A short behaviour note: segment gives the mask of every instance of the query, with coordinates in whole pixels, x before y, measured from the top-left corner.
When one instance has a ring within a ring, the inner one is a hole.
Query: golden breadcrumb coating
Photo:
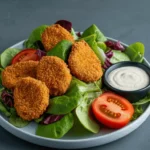
[[[44,46],[44,48],[48,51],[53,48],[56,44],[62,40],[68,40],[72,42],[74,42],[74,38],[73,37],[66,29],[62,27],[58,24],[53,24],[55,25],[52,25],[46,28],[42,34],[42,42]]]
[[[9,89],[14,88],[16,84],[16,83],[19,79],[23,77],[27,77],[29,76],[35,78],[36,78],[36,69],[39,62],[37,61],[21,61],[23,62],[19,62],[10,66],[6,67],[2,73],[2,82],[3,86],[4,86]]]
[[[26,77],[19,80],[16,84],[16,86],[14,90],[14,106],[17,112],[17,113],[22,119],[30,121],[31,120],[39,118],[46,110],[46,109],[49,104],[49,90],[45,84],[46,83],[44,83],[40,81],[30,77]]]
[[[68,68],[66,64],[63,60],[58,57],[54,56],[44,56],[40,61],[38,66],[37,69],[37,79],[41,80],[42,81],[46,84],[50,91],[51,95],[55,96],[62,95],[66,92],[70,84],[72,77]]]
[[[100,60],[98,58],[96,55],[87,43],[83,40],[82,41],[76,42],[73,44],[72,49],[69,56],[68,61],[68,66],[70,70],[72,75],[73,75],[79,79],[86,82],[92,82],[98,80],[103,74]]]

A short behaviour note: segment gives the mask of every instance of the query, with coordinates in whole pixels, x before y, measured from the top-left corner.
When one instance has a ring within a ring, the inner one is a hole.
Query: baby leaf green
[[[64,136],[73,126],[74,122],[74,118],[72,114],[73,113],[68,113],[70,114],[66,114],[63,118],[58,121],[48,125],[38,124],[37,130],[36,131],[36,135],[43,136],[41,137],[56,138],[60,138]]]
[[[52,114],[66,114],[70,112],[78,106],[81,102],[83,98],[84,93],[89,92],[96,92],[100,91],[100,87],[96,84],[98,83],[91,83],[87,84],[75,78],[73,78],[71,82],[70,86],[67,92],[63,96],[59,96],[55,97],[50,100],[50,104],[48,108],[47,113]]]
[[[61,41],[53,48],[49,51],[47,53],[48,56],[56,56],[62,59],[66,62],[68,58],[69,53],[71,49],[72,43],[70,41],[66,40],[63,40]]]
[[[3,68],[7,67],[11,62],[12,58],[18,53],[20,52],[20,49],[13,48],[9,48],[5,50],[0,56],[0,63]]]
[[[24,42],[24,46],[27,48],[36,48],[34,49],[38,48],[35,44],[35,42],[40,41],[41,41],[41,36],[43,32],[48,26],[49,25],[42,25],[38,27],[33,30],[28,39],[28,40]]]
[[[9,117],[11,114],[6,108],[2,102],[0,102],[0,112],[2,112],[5,116]]]
[[[94,23],[93,25],[92,25],[84,31],[81,37],[82,38],[88,36],[92,34],[96,34],[96,41],[99,42],[97,41],[103,42],[107,40],[105,36],[104,35]]]
[[[113,51],[113,55],[110,60],[110,61],[112,64],[117,63],[123,61],[130,61],[130,59],[127,54],[126,54],[120,51],[114,50]]]
[[[90,114],[91,104],[93,100],[93,98],[91,99],[88,98],[87,93],[84,97],[84,98],[81,103],[75,110],[77,116],[80,122],[84,127],[85,128],[89,131],[93,133],[98,133],[100,129],[100,127],[98,123],[94,120]]]
[[[134,43],[130,45],[126,48],[124,52],[128,55],[131,60],[131,61],[136,62],[142,62],[144,57],[145,48],[143,44],[141,42],[138,42]]]
[[[9,122],[15,126],[19,128],[22,128],[28,125],[30,123],[28,121],[24,120],[18,116],[14,114],[12,114],[9,119]]]

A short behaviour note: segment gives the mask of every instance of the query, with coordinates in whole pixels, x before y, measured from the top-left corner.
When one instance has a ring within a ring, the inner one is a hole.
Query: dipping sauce
[[[118,89],[126,91],[132,91],[141,89],[149,85],[150,84],[150,80],[149,75],[142,69],[137,67],[129,66],[125,66],[127,67],[122,67],[115,69],[111,72],[109,73],[108,77],[108,81],[111,86],[117,89]]]

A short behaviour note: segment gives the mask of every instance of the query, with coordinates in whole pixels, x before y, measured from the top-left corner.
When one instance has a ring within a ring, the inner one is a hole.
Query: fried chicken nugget
[[[62,27],[58,24],[54,24],[54,25],[47,27],[42,34],[42,42],[44,46],[44,48],[48,51],[53,48],[56,44],[62,40],[68,40],[72,42],[74,42],[74,38],[73,37],[66,29]]]
[[[69,56],[68,61],[68,65],[72,75],[73,75],[79,79],[86,82],[92,82],[98,80],[102,75],[103,74],[100,60],[98,58],[96,55],[87,43],[83,40],[78,42],[77,42],[73,44],[72,49]]]
[[[38,63],[37,61],[21,61],[23,62],[19,62],[13,65],[6,67],[2,73],[2,83],[6,88],[10,89],[15,87],[16,83],[20,78],[29,76],[35,78],[36,78],[36,70]]]
[[[17,113],[22,119],[30,121],[31,120],[39,118],[46,110],[46,109],[49,104],[49,90],[45,84],[44,82],[40,81],[30,77],[26,77],[21,79],[16,83],[16,85],[14,91],[14,106],[16,109]]]
[[[37,79],[41,80],[42,81],[46,84],[50,91],[51,95],[56,96],[64,94],[67,90],[70,84],[72,77],[68,68],[66,64],[63,60],[58,57],[54,56],[44,56],[40,61],[38,66],[37,69]]]

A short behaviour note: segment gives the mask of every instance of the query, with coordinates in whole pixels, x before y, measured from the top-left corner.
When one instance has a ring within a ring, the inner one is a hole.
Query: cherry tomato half
[[[111,128],[113,128],[117,129],[122,127],[129,123],[129,122],[131,119],[134,112],[134,109],[131,103],[126,99],[118,95],[111,92],[107,92],[101,95],[93,101],[92,106],[92,110],[94,115],[98,121]]]
[[[33,49],[26,49],[24,50],[23,50],[20,52],[12,59],[11,64],[14,64],[21,61],[26,61],[30,60],[39,61],[40,59],[40,58],[37,53],[37,50]]]

